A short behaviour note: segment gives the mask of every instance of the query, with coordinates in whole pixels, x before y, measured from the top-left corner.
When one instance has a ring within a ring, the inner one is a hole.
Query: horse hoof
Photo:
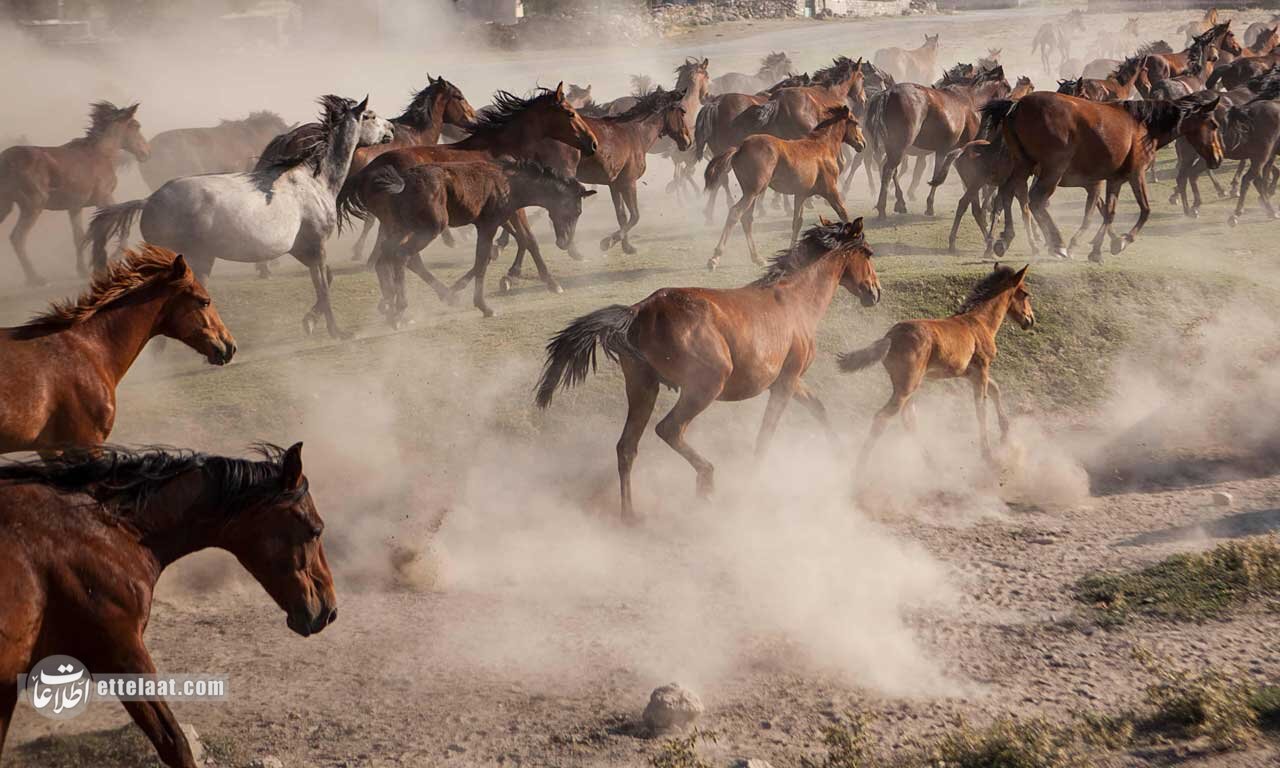
[[[1112,241],[1110,249],[1112,255],[1119,255],[1124,251],[1128,244],[1125,239],[1119,238]]]
[[[600,242],[600,250],[603,252],[607,252],[612,245],[613,241],[611,237],[605,237]]]
[[[302,320],[302,326],[305,335],[309,336],[313,334],[316,326],[316,319],[310,315],[306,315]]]
[[[1229,217],[1228,222],[1229,226],[1236,227],[1239,223],[1239,216],[1234,214]]]
[[[1006,243],[1002,240],[998,240],[993,244],[993,249],[997,257],[1002,257],[1006,254],[1007,247]]]
[[[511,278],[507,276],[503,276],[499,282],[499,291],[502,293],[510,293],[512,289],[512,285]]]
[[[1053,250],[1053,256],[1058,259],[1063,260],[1069,260],[1070,258],[1068,250],[1060,247]]]
[[[581,262],[585,260],[585,256],[578,251],[575,246],[570,246],[567,252],[572,260]]]
[[[629,255],[634,255],[638,253],[638,251],[631,243],[624,241],[622,245],[622,250],[624,254]]]
[[[557,282],[553,278],[546,283],[549,292],[556,294],[563,294],[565,289]]]
[[[1190,211],[1190,218],[1199,218],[1200,214],[1200,210],[1197,206]]]
[[[484,318],[493,318],[498,314],[495,310],[486,307],[487,308],[480,308]]]
[[[713,272],[717,269],[719,261],[718,258],[713,258],[708,260],[707,265],[707,269]]]
[[[1102,253],[1100,249],[1094,249],[1089,255],[1089,261],[1095,263],[1099,264],[1103,263],[1103,257]]]
[[[441,294],[441,298],[448,306],[458,306],[460,302],[459,295],[455,292],[449,291]]]

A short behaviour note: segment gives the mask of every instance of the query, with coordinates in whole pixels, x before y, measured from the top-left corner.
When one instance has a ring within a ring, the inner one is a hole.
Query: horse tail
[[[714,97],[704,103],[697,114],[695,122],[695,161],[701,161],[715,131],[715,115],[719,97]]]
[[[369,185],[372,190],[389,192],[396,195],[404,189],[404,180],[395,170],[382,165],[370,169],[367,165],[365,169],[351,175],[346,179],[335,200],[338,232],[342,232],[352,219],[367,220],[370,214],[364,188]]]
[[[114,237],[122,241],[128,237],[134,222],[147,203],[147,198],[142,198],[99,209],[92,218],[85,238],[91,245],[92,262],[95,269],[103,269],[107,264],[106,242]]]
[[[845,372],[855,372],[866,368],[881,361],[887,356],[893,341],[886,335],[869,346],[865,348],[848,352],[838,356],[838,367]]]
[[[739,148],[734,147],[715,157],[710,161],[704,172],[704,190],[709,192],[717,187],[725,178],[731,166],[731,162]]]
[[[965,145],[949,152],[945,155],[942,162],[937,164],[932,177],[928,183],[930,186],[935,187],[942,185],[945,181],[952,165],[969,146],[969,143]]]
[[[620,305],[610,305],[577,318],[553,337],[546,346],[547,357],[544,369],[537,388],[535,401],[539,408],[547,408],[551,403],[557,388],[568,388],[581,383],[596,366],[596,344],[600,345],[608,359],[616,361],[622,356],[639,357],[639,353],[629,340],[629,333],[636,316],[635,307]]]
[[[1218,68],[1216,66],[1214,70],[1205,81],[1205,90],[1216,90],[1219,82],[1222,78],[1226,68]]]
[[[887,88],[871,96],[866,105],[867,140],[875,149],[884,146],[884,140],[886,133],[885,115],[890,88]]]

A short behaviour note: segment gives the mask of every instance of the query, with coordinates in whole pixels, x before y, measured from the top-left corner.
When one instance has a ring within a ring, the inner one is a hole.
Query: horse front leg
[[[1094,212],[1097,206],[1102,191],[1100,182],[1090,185],[1087,189],[1087,195],[1082,222],[1079,228],[1072,238],[1068,245],[1067,252],[1069,258],[1071,252],[1075,250],[1076,245],[1080,238],[1084,236],[1089,227]]]
[[[148,701],[127,701],[121,703],[134,722],[143,732],[152,744],[160,760],[170,768],[198,768],[186,737],[166,701],[157,699]],[[149,653],[141,642],[141,632],[129,632],[117,637],[105,638],[99,646],[105,648],[98,657],[88,660],[89,669],[95,673],[135,674],[156,675],[156,668]]]
[[[633,180],[622,192],[623,202],[629,212],[628,218],[621,231],[621,242],[624,255],[636,255],[637,249],[630,243],[629,234],[638,224],[640,217],[636,185]]]
[[[85,232],[82,219],[83,213],[83,208],[68,209],[68,216],[70,223],[74,244],[77,274],[83,277],[88,275],[88,270],[84,255],[85,243]]]
[[[41,286],[46,284],[46,280],[33,268],[27,252],[26,243],[30,233],[42,211],[43,202],[38,205],[19,202],[19,216],[10,236],[10,240],[25,277],[28,286]]]
[[[1003,404],[1001,390],[997,382],[988,375],[987,384],[990,396],[996,411],[999,427],[1001,431],[1001,439],[1003,443],[1007,438],[1010,426],[1009,420]]]
[[[600,240],[600,248],[602,252],[606,252],[616,243],[623,239],[628,217],[626,211],[621,188],[611,184],[609,188],[619,229]]]
[[[526,218],[516,215],[509,220],[512,234],[517,243],[519,253],[528,252],[533,260],[540,280],[542,280],[550,292],[557,294],[563,293],[563,288],[550,272],[542,256],[538,243]],[[511,278],[522,276],[514,263],[511,271],[500,280],[500,290],[505,293],[512,289]]]
[[[975,407],[981,449],[984,459],[990,464],[994,463],[994,458],[989,441],[986,411],[989,379],[988,370],[985,366],[974,366],[970,378],[973,386]]]
[[[1117,239],[1113,236],[1111,244],[1111,255],[1117,255],[1123,252],[1136,238],[1150,218],[1151,210],[1145,176],[1141,172],[1130,175],[1129,183],[1139,207],[1139,217],[1129,232]]]
[[[348,339],[352,337],[351,333],[342,331],[337,324],[331,303],[331,287],[333,278],[332,271],[327,267],[325,249],[323,243],[315,243],[293,253],[294,257],[308,268],[316,295],[316,302],[302,320],[304,332],[309,335],[314,331],[317,315],[324,317],[328,334],[335,339]]]
[[[486,271],[492,255],[493,243],[497,233],[498,226],[490,223],[481,224],[477,223],[477,239],[474,264],[471,270],[456,282],[453,287],[454,292],[460,290],[470,278],[475,280],[473,291],[473,304],[486,318],[495,316],[494,310],[487,304],[484,293],[484,280]]]
[[[805,202],[808,198],[808,194],[796,194],[793,199],[792,226],[792,233],[789,247],[793,249],[798,241],[800,231],[803,225],[803,215]]]
[[[1096,263],[1102,263],[1102,252],[1101,248],[1103,240],[1111,230],[1113,224],[1119,192],[1124,181],[1118,180],[1107,180],[1106,185],[1105,201],[1102,214],[1102,222],[1094,238],[1089,256],[1089,260]]]
[[[794,382],[778,379],[770,389],[769,397],[756,443],[755,458],[758,463],[763,460],[781,417],[792,397]]]

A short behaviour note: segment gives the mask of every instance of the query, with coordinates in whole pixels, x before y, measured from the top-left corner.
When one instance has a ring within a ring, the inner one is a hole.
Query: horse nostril
[[[327,618],[326,625],[336,623],[337,615],[337,609],[333,607],[330,611]]]

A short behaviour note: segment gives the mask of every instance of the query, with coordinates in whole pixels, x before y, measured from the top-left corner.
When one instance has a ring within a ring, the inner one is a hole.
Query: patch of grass
[[[1105,625],[1123,624],[1135,613],[1171,621],[1200,621],[1222,615],[1256,597],[1280,594],[1280,540],[1275,537],[1262,537],[1222,544],[1206,552],[1176,555],[1136,571],[1095,575],[1084,578],[1076,584],[1076,599],[1097,609],[1099,622]]]
[[[1249,706],[1256,713],[1258,721],[1260,727],[1270,730],[1280,730],[1280,686],[1270,685],[1255,690],[1249,701]]]
[[[713,764],[699,755],[697,749],[698,742],[702,740],[714,742],[717,735],[712,731],[693,729],[688,734],[667,739],[655,754],[649,758],[649,763],[652,768],[714,768]]]
[[[1164,732],[1183,739],[1207,739],[1213,748],[1221,750],[1240,749],[1258,736],[1258,713],[1252,705],[1257,692],[1250,683],[1233,679],[1220,671],[1209,669],[1194,673],[1157,657],[1145,649],[1139,648],[1133,653],[1156,679],[1147,687],[1146,694],[1153,711],[1142,724],[1144,729]]]
[[[1113,715],[1091,711],[1076,714],[1077,722],[1074,729],[1076,735],[1084,745],[1101,750],[1114,751],[1128,748],[1133,741],[1135,733],[1134,719],[1127,715]]]
[[[1073,731],[1038,718],[1027,719],[1001,718],[983,728],[974,728],[963,720],[953,729],[944,735],[930,750],[929,765],[933,768],[1072,768],[1085,765]]]
[[[800,768],[867,768],[874,764],[870,740],[867,731],[867,718],[863,715],[849,712],[846,716],[847,723],[838,722],[824,725],[822,729],[822,739],[828,753],[820,760],[813,760],[807,757],[800,757]]]

